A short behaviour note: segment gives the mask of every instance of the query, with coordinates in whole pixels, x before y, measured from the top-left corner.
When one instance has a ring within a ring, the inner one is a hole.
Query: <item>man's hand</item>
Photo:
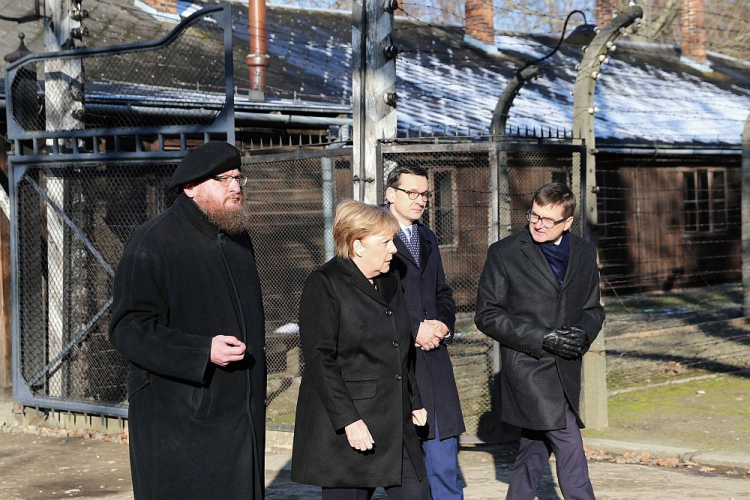
[[[426,425],[427,421],[427,414],[426,409],[420,408],[412,411],[412,420],[415,425],[420,427]]]
[[[443,340],[449,332],[449,328],[440,320],[433,319],[431,320],[425,320],[424,322],[435,327],[441,340]]]
[[[548,352],[564,359],[575,359],[585,353],[585,347],[578,339],[569,337],[571,330],[566,328],[548,331],[543,338],[543,349]]]
[[[420,348],[425,351],[428,351],[438,347],[442,338],[439,331],[436,326],[430,323],[431,319],[421,323],[415,340],[415,346]]]
[[[366,424],[361,419],[346,426],[345,431],[350,446],[355,449],[363,452],[372,449],[374,444],[374,441]]]
[[[233,336],[218,335],[212,338],[210,359],[212,363],[223,367],[232,362],[240,361],[244,358],[246,350],[246,344]]]
[[[589,339],[587,333],[581,328],[577,326],[573,326],[568,329],[568,333],[565,334],[568,339],[576,345],[582,346],[583,350],[581,355],[585,354],[588,350],[589,346]]]

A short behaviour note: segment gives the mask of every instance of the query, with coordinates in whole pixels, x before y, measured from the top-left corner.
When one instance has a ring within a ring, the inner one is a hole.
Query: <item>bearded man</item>
[[[263,499],[264,482],[263,471],[266,377],[264,345],[264,318],[259,280],[249,232],[249,213],[241,192],[248,178],[240,174],[240,153],[232,144],[210,141],[187,154],[171,178],[169,188],[181,190],[173,205],[135,230],[128,241],[115,275],[110,336],[111,343],[129,360],[128,387],[131,471],[136,499]]]

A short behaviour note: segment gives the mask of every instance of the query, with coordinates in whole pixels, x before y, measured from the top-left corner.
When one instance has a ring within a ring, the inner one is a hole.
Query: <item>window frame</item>
[[[683,215],[682,220],[682,232],[685,237],[703,236],[723,234],[727,233],[729,229],[728,184],[727,167],[696,167],[694,168],[681,168],[682,202]],[[701,181],[700,177],[703,172],[706,176],[705,180],[707,195],[705,199],[701,199],[700,195],[701,189],[700,185]],[[693,200],[688,200],[688,184],[686,180],[689,174],[693,177],[692,182]],[[703,222],[699,219],[701,215],[701,208],[704,204],[708,206],[705,211],[707,218],[707,222]],[[717,174],[721,174],[723,186],[715,186]],[[690,213],[694,214],[694,220],[691,224],[687,218]],[[723,194],[723,198],[716,198],[717,190]],[[723,222],[719,223],[718,213],[723,213],[722,218]],[[692,210],[687,209],[692,205]],[[705,225],[708,229],[702,229]],[[718,208],[717,204],[722,204]]]
[[[457,168],[449,166],[442,166],[428,168],[428,180],[432,196],[426,210],[428,213],[428,226],[436,236],[437,241],[440,248],[452,248],[458,246],[458,239],[457,223],[458,219],[457,186]],[[435,183],[435,173],[446,172],[450,174],[450,187],[451,237],[451,241],[441,241],[444,239],[436,226],[436,211],[437,187]]]

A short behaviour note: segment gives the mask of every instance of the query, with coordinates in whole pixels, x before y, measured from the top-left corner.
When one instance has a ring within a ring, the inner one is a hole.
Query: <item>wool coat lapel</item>
[[[561,289],[564,290],[571,282],[575,274],[579,270],[580,260],[581,262],[580,254],[579,241],[573,238],[570,238],[570,256],[567,270]]]
[[[345,260],[343,266],[350,275],[350,281],[353,286],[381,304],[389,305],[396,291],[396,280],[390,278],[390,274],[380,275],[374,279],[379,289],[375,288],[359,269],[353,261],[349,260]]]
[[[420,236],[420,255],[421,271],[423,274],[427,266],[424,264],[427,263],[432,252],[432,244],[425,231],[421,225],[418,225]]]
[[[417,267],[416,261],[404,242],[397,234],[394,238],[394,243],[397,248],[397,253],[401,256],[415,267]],[[424,258],[421,262],[425,262]],[[420,248],[422,244],[420,241]]]
[[[549,264],[540,248],[533,242],[530,234],[525,234],[521,239],[521,249],[524,254],[544,277],[556,288],[559,290],[560,286],[554,273],[551,269]]]

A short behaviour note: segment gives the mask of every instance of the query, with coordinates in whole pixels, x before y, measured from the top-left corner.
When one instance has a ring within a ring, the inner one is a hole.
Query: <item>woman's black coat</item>
[[[131,361],[128,377],[130,449],[135,498],[140,499],[262,499],[263,493],[266,363],[264,349],[264,323],[260,287],[250,238],[247,234],[231,237],[223,234],[207,219],[192,200],[182,194],[168,210],[138,228],[129,239],[115,276],[110,337],[112,344]],[[218,334],[232,335],[245,340],[249,350],[244,360],[222,368],[210,362],[211,339]]]
[[[502,368],[501,386],[502,420],[523,428],[546,431],[565,428],[565,409],[568,401],[576,414],[579,426],[584,426],[578,414],[581,385],[581,359],[567,360],[542,350],[543,337],[548,330],[565,326],[578,326],[584,329],[592,344],[601,329],[604,319],[604,312],[600,302],[599,275],[594,247],[590,242],[570,233],[570,260],[563,284],[559,284],[542,251],[526,228],[490,246],[478,288],[475,323],[481,331],[501,344]]]
[[[328,487],[373,487],[401,485],[402,449],[405,444],[420,479],[426,474],[419,443],[411,416],[411,410],[422,408],[414,371],[414,350],[409,317],[398,277],[394,272],[374,279],[378,286],[377,291],[352,261],[336,257],[311,274],[306,281],[300,303],[300,334],[305,363],[297,407],[292,465],[292,479],[297,482]],[[361,418],[367,426],[375,442],[373,450],[364,453],[354,450],[349,444],[343,428]]]

